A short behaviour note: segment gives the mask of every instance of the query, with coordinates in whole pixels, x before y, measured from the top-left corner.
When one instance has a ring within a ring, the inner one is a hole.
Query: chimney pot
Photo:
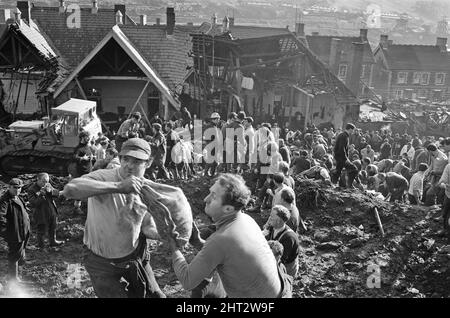
[[[66,9],[65,5],[65,1],[64,0],[60,0],[59,3],[59,12],[60,14],[65,13]]]
[[[20,10],[22,19],[28,22],[30,21],[31,15],[31,5],[30,1],[17,1],[17,8]]]
[[[91,12],[93,14],[97,14],[98,12],[98,2],[97,0],[93,0],[92,4],[93,4]]]
[[[189,22],[188,21],[187,26],[192,26],[195,24],[193,22]]]
[[[315,31],[313,32],[312,33],[313,36],[318,36],[319,34],[319,32],[317,31]]]
[[[21,21],[21,11],[17,8],[15,8],[13,13],[14,17],[14,21],[20,25]]]
[[[215,12],[212,17],[212,25],[216,25],[217,21],[217,16]]]
[[[235,18],[234,17],[230,17],[229,20],[229,26],[232,27],[234,26]]]
[[[147,15],[143,14],[144,15],[140,15],[140,24],[142,25],[146,25],[147,23]]]
[[[304,25],[305,27],[304,23],[296,23],[296,29],[295,31],[297,36],[303,36],[305,35],[304,30]]]
[[[120,10],[118,11],[117,11],[115,15],[116,19],[116,24],[118,25],[122,25],[123,23],[123,15]]]
[[[436,42],[436,46],[438,46],[439,47],[441,52],[447,52],[447,38],[445,37],[437,37]]]
[[[161,23],[161,19],[160,18],[156,18],[156,24],[158,27]]]
[[[118,11],[120,11],[121,15],[121,22],[120,24],[125,24],[126,10],[126,6],[124,5],[115,5],[114,8],[116,15],[116,23],[119,24],[117,19],[118,19],[117,14]]]
[[[173,7],[167,7],[166,13],[167,19],[167,35],[172,35],[174,31],[175,25],[175,12]]]

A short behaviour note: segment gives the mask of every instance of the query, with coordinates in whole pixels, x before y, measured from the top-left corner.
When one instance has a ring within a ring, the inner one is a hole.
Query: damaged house
[[[293,33],[286,29],[245,26],[236,26],[233,19],[225,17],[221,25],[217,24],[215,15],[210,23],[204,23],[197,34],[193,34],[194,78],[196,97],[202,105],[202,117],[216,110],[223,116],[232,111],[244,110],[257,120],[264,121],[275,117],[280,124],[289,123],[293,129],[302,129],[307,125],[342,127],[347,122],[357,120],[359,112],[359,102],[350,89],[331,72],[319,58]],[[354,69],[354,76],[359,76]]]
[[[102,118],[108,118],[108,115],[127,114],[137,109],[149,117],[156,113],[167,118],[181,106],[178,98],[189,70],[192,65],[192,58],[187,55],[193,46],[189,35],[195,27],[175,25],[175,15],[172,7],[167,9],[167,25],[147,25],[146,16],[141,16],[139,25],[127,16],[125,5],[117,5],[113,8],[99,8],[95,0],[91,7],[81,7],[78,26],[73,28],[66,22],[72,13],[62,0],[59,7],[38,7],[27,1],[18,1],[17,6],[21,12],[27,12],[10,23],[9,30],[18,30],[27,45],[35,46],[39,50],[43,45],[59,63],[57,68],[45,68],[50,75],[41,79],[39,91],[35,93],[47,102],[47,110],[72,98],[79,98],[97,101],[97,110]],[[29,29],[33,31],[33,36],[27,36]],[[13,55],[17,55],[17,51],[11,51]],[[0,49],[0,58],[4,52]]]
[[[328,66],[333,73],[353,91],[353,93],[359,97],[367,97],[373,84],[373,69],[375,62],[370,45],[367,38],[368,29],[360,29],[360,36],[332,36],[313,34],[315,35],[306,35],[306,39],[309,49],[317,55],[324,64]],[[354,78],[352,77],[353,69],[360,69],[360,78]],[[352,83],[353,78],[356,81],[355,83]],[[301,31],[298,35],[302,35]]]

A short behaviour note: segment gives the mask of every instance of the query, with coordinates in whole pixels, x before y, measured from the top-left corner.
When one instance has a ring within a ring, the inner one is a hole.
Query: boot
[[[64,242],[56,240],[56,234],[54,230],[51,230],[49,233],[50,246],[52,247],[56,247],[60,246],[64,244]]]

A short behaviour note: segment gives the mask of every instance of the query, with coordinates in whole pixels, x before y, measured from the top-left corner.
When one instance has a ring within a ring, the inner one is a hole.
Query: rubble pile
[[[359,190],[342,190],[319,182],[296,178],[296,189],[298,206],[308,230],[299,234],[301,250],[299,275],[294,281],[294,297],[450,297],[450,244],[436,234],[442,227],[439,208],[413,207],[403,204],[391,204],[380,200],[373,195],[364,193]],[[82,241],[85,216],[72,216],[73,201],[66,200],[59,202],[60,214],[57,235],[67,243],[61,248],[37,249],[34,230],[27,251],[28,264],[23,267],[22,277],[28,281],[29,295],[39,297],[94,297],[89,278],[82,265],[84,252]],[[189,292],[182,289],[173,272],[167,250],[159,241],[149,241],[152,266],[159,284],[168,297],[189,297]],[[201,226],[211,223],[204,213],[204,199],[214,179],[206,177],[195,177],[190,180],[168,181],[167,184],[182,188],[191,205],[197,223]],[[6,244],[0,238],[0,284],[5,285],[6,263]],[[269,211],[265,210],[260,213],[249,213],[261,226],[267,219]],[[374,214],[375,206],[378,210],[385,235],[381,233]],[[61,189],[67,180],[52,177],[52,184]],[[185,251],[189,260],[195,255],[195,250],[189,247]],[[254,186],[254,180],[249,180],[248,187]],[[70,277],[78,277],[73,282]]]

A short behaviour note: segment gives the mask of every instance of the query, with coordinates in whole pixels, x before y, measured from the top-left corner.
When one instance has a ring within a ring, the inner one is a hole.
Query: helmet
[[[210,119],[220,119],[220,116],[217,112],[213,112],[210,117]]]

